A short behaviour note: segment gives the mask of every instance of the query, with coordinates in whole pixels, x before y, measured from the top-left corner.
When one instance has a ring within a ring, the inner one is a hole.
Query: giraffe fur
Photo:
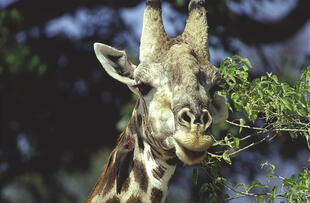
[[[160,0],[146,0],[140,48],[140,63],[136,65],[131,63],[128,59],[125,51],[118,50],[105,44],[95,43],[94,48],[96,56],[105,70],[110,76],[128,86],[131,91],[139,97],[130,120],[126,128],[119,137],[116,147],[111,153],[100,177],[85,203],[128,203],[133,202],[150,203],[162,203],[166,201],[170,180],[179,162],[188,165],[198,164],[207,157],[207,151],[211,146],[213,141],[211,128],[213,124],[225,120],[228,114],[225,98],[215,93],[222,81],[218,69],[210,63],[208,45],[208,28],[205,5],[205,0],[191,0],[189,4],[189,14],[183,34],[171,39],[166,33],[162,21]]]

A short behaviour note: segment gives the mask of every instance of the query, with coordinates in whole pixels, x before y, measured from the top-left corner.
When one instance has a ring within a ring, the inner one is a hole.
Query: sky
[[[19,0],[1,0],[0,3],[0,8],[4,8],[10,4]]]
[[[95,13],[91,13],[86,9],[78,9],[73,15],[67,14],[51,21],[47,23],[45,32],[48,36],[52,37],[60,33],[64,33],[74,39],[79,39],[90,31],[84,28],[90,23],[104,22],[102,15],[110,11],[106,8],[103,7],[98,9]],[[292,58],[302,61],[305,60],[306,55],[310,55],[310,24],[308,23],[291,39],[283,43],[265,44],[261,46],[267,57],[274,65],[279,67],[283,65],[281,62],[288,55]],[[255,4],[251,1],[243,0],[244,4],[238,4],[228,0],[228,7],[233,11],[237,13],[246,13],[256,19],[263,21],[274,21],[286,15],[291,10],[294,8],[296,0],[274,0],[263,3]],[[143,14],[145,6],[144,2],[133,8],[120,9],[120,15],[125,19],[125,23],[131,30],[130,34],[123,34],[115,38],[129,42],[127,47],[138,52],[139,48],[139,40],[141,35]],[[185,24],[186,16],[174,10],[170,4],[163,2],[163,21],[167,34],[171,36],[175,36],[183,30]],[[248,46],[238,39],[231,39],[231,45],[239,50],[239,55],[249,58],[253,65],[257,67],[257,71],[262,73],[266,70],[259,68],[264,66],[261,62],[257,48],[255,47]],[[215,49],[210,46],[211,63],[218,65],[219,62],[233,54],[222,49]],[[210,40],[220,40],[214,36],[210,36]],[[295,72],[296,78],[299,74],[299,72]],[[87,16],[91,15],[91,21]],[[102,14],[98,17],[95,17],[99,14]]]
[[[52,20],[47,23],[45,29],[46,36],[52,37],[62,32],[69,37],[78,40],[87,35],[91,35],[93,31],[86,27],[91,23],[103,23],[105,14],[109,14],[109,9],[102,7],[95,12],[85,9],[79,9],[72,14],[66,14],[58,18]],[[291,39],[283,43],[267,44],[263,44],[262,48],[267,54],[267,58],[276,66],[280,66],[283,64],[278,64],[287,54],[298,61],[303,61],[306,57],[310,55],[310,26],[310,21]],[[262,21],[274,21],[286,15],[290,10],[294,9],[297,0],[280,0],[264,1],[261,3],[252,3],[255,1],[241,0],[241,5],[232,1],[228,1],[227,6],[233,11],[237,13],[243,13],[247,14],[253,18]],[[138,52],[139,40],[141,35],[143,14],[145,6],[144,1],[137,6],[133,8],[120,9],[120,15],[125,19],[125,23],[132,31],[132,35],[124,34],[115,39],[129,38],[125,42],[130,42],[128,47]],[[166,32],[171,36],[175,36],[181,32],[185,23],[186,15],[180,13],[174,10],[170,4],[163,2],[163,20]],[[248,57],[255,67],[264,67],[259,58],[256,47],[251,47],[246,45],[237,39],[232,39],[231,45],[239,49],[239,54],[243,57]],[[211,63],[217,63],[233,54],[221,49],[215,49],[210,46],[211,58]],[[0,8],[4,8],[8,5],[19,0],[0,0]],[[19,32],[18,38],[24,41],[23,34]],[[219,40],[214,36],[210,36],[210,40]],[[299,71],[294,74],[298,75]],[[33,28],[34,32],[37,29]]]

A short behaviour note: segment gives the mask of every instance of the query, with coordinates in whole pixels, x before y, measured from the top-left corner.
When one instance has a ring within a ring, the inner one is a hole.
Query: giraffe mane
[[[85,203],[90,203],[93,198],[100,190],[101,185],[107,173],[108,169],[111,164],[113,160],[112,160],[115,154],[121,146],[124,140],[125,134],[125,129],[119,136],[118,138],[116,147],[113,149],[108,158],[104,167],[103,171],[100,176],[99,180],[97,181]]]

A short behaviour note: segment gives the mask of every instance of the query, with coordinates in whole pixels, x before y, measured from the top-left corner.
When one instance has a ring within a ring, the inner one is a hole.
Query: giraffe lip
[[[206,151],[202,151],[198,152],[199,151],[194,151],[190,150],[183,146],[178,142],[177,143],[184,153],[188,156],[194,159],[194,158],[198,158],[202,156],[206,153]]]
[[[187,151],[192,154],[194,155],[198,154],[200,155],[205,153],[211,145],[213,141],[211,135],[200,131],[200,132],[197,133],[197,131],[185,132],[179,131],[175,133],[173,137],[177,145],[180,146],[181,149],[185,149],[182,151]]]

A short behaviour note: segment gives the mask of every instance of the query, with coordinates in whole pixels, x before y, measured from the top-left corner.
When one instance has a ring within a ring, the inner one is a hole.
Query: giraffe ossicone
[[[206,10],[205,5],[205,0],[191,0],[189,4],[189,12],[184,32],[176,38],[170,38],[165,32],[162,21],[160,0],[147,0],[144,14],[140,50],[140,63],[136,66],[128,60],[126,53],[104,44],[95,43],[94,47],[97,58],[110,76],[127,85],[131,91],[139,97],[127,127],[119,137],[117,146],[112,152],[98,181],[89,197],[85,202],[105,202],[109,203],[116,202],[153,202],[165,202],[167,196],[169,181],[175,170],[178,160],[188,165],[198,164],[206,157],[208,149],[212,143],[211,127],[213,123],[225,120],[228,114],[225,98],[217,94],[216,91],[221,82],[221,77],[217,68],[210,63],[209,58]]]

